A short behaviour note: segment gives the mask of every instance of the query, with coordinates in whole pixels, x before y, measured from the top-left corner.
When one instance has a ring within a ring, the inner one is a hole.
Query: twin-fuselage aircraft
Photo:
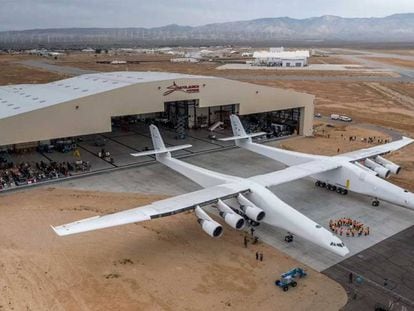
[[[414,208],[414,195],[384,180],[391,173],[399,173],[400,167],[381,156],[387,153],[399,149],[414,141],[407,138],[384,145],[332,157],[306,154],[290,151],[255,143],[251,139],[266,133],[247,134],[237,116],[231,115],[231,122],[234,136],[222,140],[234,140],[238,146],[273,159],[291,167],[271,173],[245,178],[214,172],[173,158],[170,152],[192,147],[189,145],[166,147],[157,127],[151,124],[150,129],[154,150],[133,154],[133,156],[155,155],[157,161],[190,179],[205,189],[200,190],[155,202],[151,204],[107,215],[92,217],[56,227],[52,227],[57,234],[62,236],[164,217],[190,210],[194,210],[195,215],[203,230],[212,237],[220,237],[224,231],[222,225],[209,216],[203,208],[209,205],[215,206],[220,216],[226,224],[237,230],[243,230],[247,223],[254,225],[262,223],[283,229],[344,257],[349,251],[345,245],[337,236],[284,202],[267,188],[306,177],[316,178],[316,184],[343,194],[352,191],[369,195],[374,198],[374,205],[378,205],[380,199],[405,207]]]

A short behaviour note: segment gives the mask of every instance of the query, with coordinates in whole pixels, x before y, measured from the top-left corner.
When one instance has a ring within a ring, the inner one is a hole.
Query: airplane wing
[[[270,173],[256,176],[249,178],[266,187],[270,187],[289,182],[306,177],[316,174],[325,172],[339,168],[341,164],[334,161],[327,159],[322,160],[316,160],[301,164],[292,166],[285,169]]]
[[[213,203],[220,199],[224,200],[236,196],[240,193],[244,193],[250,190],[237,184],[230,183],[216,186],[185,194],[155,202],[151,204],[115,213],[102,216],[96,216],[55,227],[52,226],[53,230],[60,236],[68,235],[100,229],[127,224],[150,220],[161,217],[169,216],[193,209],[198,205],[202,206]]]
[[[351,161],[355,161],[364,159],[379,155],[381,155],[398,150],[414,142],[414,140],[410,138],[406,137],[402,137],[402,139],[397,141],[369,148],[359,150],[343,154],[341,156],[350,158]]]

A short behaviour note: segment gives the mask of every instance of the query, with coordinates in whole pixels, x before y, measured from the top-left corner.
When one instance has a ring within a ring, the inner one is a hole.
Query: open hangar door
[[[196,99],[192,100],[178,101],[164,103],[165,107],[164,116],[168,121],[168,126],[175,129],[177,133],[177,138],[185,138],[186,129],[205,129],[218,122],[223,122],[226,128],[230,126],[230,115],[238,113],[239,108],[239,104],[232,104],[209,107],[199,107],[199,101]]]
[[[242,122],[248,132],[255,132],[262,131],[266,132],[268,138],[295,135],[300,133],[301,115],[303,114],[302,109],[304,108],[294,108],[292,109],[282,110],[269,112],[246,115],[240,116]]]

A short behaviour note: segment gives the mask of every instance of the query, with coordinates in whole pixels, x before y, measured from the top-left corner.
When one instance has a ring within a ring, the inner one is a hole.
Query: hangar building
[[[83,75],[46,84],[0,86],[0,146],[10,145],[91,134],[110,132],[114,117],[138,115],[166,119],[172,122],[181,122],[185,128],[196,128],[208,126],[218,121],[226,122],[230,113],[236,113],[242,116],[263,113],[276,113],[281,117],[294,123],[298,134],[307,136],[312,135],[313,109],[313,95],[241,82],[222,78],[158,72],[113,72]]]

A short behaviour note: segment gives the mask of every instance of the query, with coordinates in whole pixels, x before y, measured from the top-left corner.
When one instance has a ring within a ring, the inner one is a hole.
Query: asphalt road
[[[375,306],[380,305],[387,308],[386,310],[399,310],[403,311],[414,310],[414,226],[411,227],[343,261],[323,271],[323,273],[340,283],[347,291],[349,300],[344,310],[374,310]],[[349,283],[349,274],[353,272],[353,283]],[[361,283],[356,282],[357,277],[362,279]]]

